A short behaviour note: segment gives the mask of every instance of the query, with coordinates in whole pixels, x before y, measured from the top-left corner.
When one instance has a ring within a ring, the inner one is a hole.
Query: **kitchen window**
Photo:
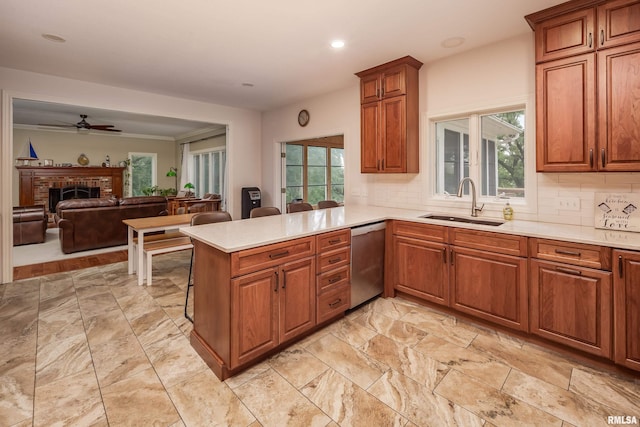
[[[483,196],[489,200],[504,197],[517,200],[524,200],[526,195],[525,174],[525,109],[486,113],[477,113],[458,118],[435,121],[436,183],[436,194],[440,196],[456,195],[459,181],[465,177],[471,177],[476,184],[479,197]],[[469,195],[469,183],[464,186],[464,194]]]
[[[194,152],[191,153],[191,159],[192,183],[195,188],[195,192],[198,197],[202,197],[207,193],[219,194],[225,201],[224,192],[226,157],[226,152],[224,148],[204,151]]]
[[[286,184],[284,190],[286,197],[285,203],[290,203],[295,200],[302,200],[314,205],[323,200],[331,199],[341,203],[344,199],[344,156],[343,135],[292,142],[283,144],[284,172],[283,180]]]

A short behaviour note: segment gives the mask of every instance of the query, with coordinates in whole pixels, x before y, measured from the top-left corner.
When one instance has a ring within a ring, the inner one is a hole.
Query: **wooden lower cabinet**
[[[614,358],[615,362],[635,370],[640,370],[640,252],[613,250],[614,281],[613,291],[614,305]]]
[[[500,324],[519,330],[528,330],[528,311],[527,284],[527,262],[526,258],[452,246],[450,259],[451,265],[451,297],[450,306],[455,309]]]
[[[531,332],[540,336],[598,356],[611,358],[612,333],[611,272],[560,263],[543,261],[532,259],[530,263],[530,317]]]
[[[312,328],[316,323],[316,311],[315,257],[310,257],[232,279],[231,284],[231,355],[229,364],[231,369],[249,362],[264,353]]]
[[[447,245],[440,243],[399,236],[394,236],[395,267],[395,289],[431,302],[447,305],[449,301],[448,280]]]

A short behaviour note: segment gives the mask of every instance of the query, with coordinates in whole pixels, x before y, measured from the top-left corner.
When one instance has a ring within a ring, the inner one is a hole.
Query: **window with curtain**
[[[339,202],[344,202],[344,150],[343,135],[339,136],[292,142],[284,144],[285,162],[285,185],[286,204],[296,200],[302,200],[314,205],[323,200],[335,200]]]
[[[132,196],[139,196],[153,194],[155,188],[157,184],[157,153],[128,153],[129,165],[128,193]]]
[[[224,193],[225,167],[226,163],[226,150],[223,148],[197,152],[190,153],[191,161],[191,171],[192,179],[190,182],[195,186],[195,193],[197,197],[201,197],[208,193],[212,193],[221,195],[222,199],[225,200]]]

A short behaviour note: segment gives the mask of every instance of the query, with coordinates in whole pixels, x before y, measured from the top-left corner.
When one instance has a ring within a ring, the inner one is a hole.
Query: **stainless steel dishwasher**
[[[351,228],[351,304],[350,309],[383,293],[384,283],[385,226],[385,222],[384,221]]]

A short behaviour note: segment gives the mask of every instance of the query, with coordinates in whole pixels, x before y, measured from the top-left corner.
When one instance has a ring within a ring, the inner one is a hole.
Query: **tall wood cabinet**
[[[361,108],[361,173],[417,173],[419,169],[419,135],[418,74],[422,63],[411,57],[407,56],[388,63],[356,73],[360,78]]]
[[[614,358],[615,362],[640,372],[640,252],[613,250],[614,270],[614,285],[613,292],[615,312]]]
[[[629,171],[640,171],[640,121],[633,114],[640,99],[640,73],[636,70],[640,59],[640,0],[575,0],[526,16],[527,20],[535,32],[536,48],[536,98],[537,172]]]

